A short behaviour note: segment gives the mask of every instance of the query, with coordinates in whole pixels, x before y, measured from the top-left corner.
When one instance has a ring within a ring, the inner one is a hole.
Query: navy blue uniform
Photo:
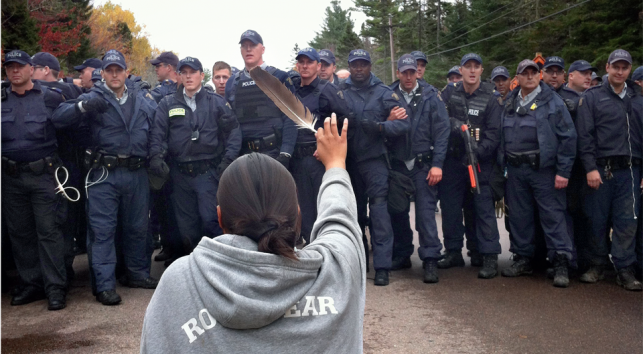
[[[292,155],[297,137],[297,128],[293,121],[283,114],[279,109],[259,88],[250,77],[246,70],[242,70],[226,82],[225,96],[237,118],[240,125],[243,138],[241,155],[253,152],[261,152],[275,158],[281,153]],[[291,92],[295,94],[295,89],[287,73],[270,66],[261,67],[280,80]]]
[[[356,86],[349,77],[342,86],[342,92],[355,119],[351,121],[353,133],[349,134],[348,149],[349,158],[355,165],[351,170],[356,197],[358,204],[358,213],[365,208],[364,201],[367,196],[369,201],[371,240],[373,248],[373,265],[376,270],[390,270],[392,260],[393,234],[390,217],[387,207],[388,185],[388,167],[383,156],[386,152],[385,139],[389,137],[399,137],[407,133],[410,128],[410,121],[406,119],[387,121],[388,116],[393,108],[402,106],[400,99],[391,89],[383,84],[380,79],[371,73],[370,79],[362,86]],[[366,120],[380,124],[380,134],[370,134],[364,131],[361,122]]]
[[[392,149],[392,168],[412,179],[415,185],[415,227],[418,232],[420,245],[418,252],[420,259],[439,259],[442,248],[438,233],[435,217],[438,190],[437,186],[429,186],[427,179],[429,171],[432,167],[442,168],[446,156],[449,134],[449,121],[445,106],[437,92],[432,86],[420,86],[408,104],[405,99],[401,100],[408,113],[411,124],[411,128],[405,139],[399,139]],[[413,233],[410,227],[410,220],[408,211],[391,215],[395,239],[394,257],[410,257],[413,252]],[[411,170],[404,162],[414,160]],[[403,97],[398,85],[395,91],[398,96]]]
[[[461,252],[466,227],[462,224],[464,208],[464,218],[472,237],[467,233],[467,246],[469,251],[484,254],[500,254],[501,250],[490,181],[500,138],[500,119],[502,108],[500,96],[495,90],[493,84],[482,82],[479,88],[470,95],[465,92],[462,81],[454,84],[449,84],[442,93],[442,98],[446,104],[449,116],[457,125],[468,124],[473,131],[479,131],[475,153],[479,164],[479,176],[480,194],[472,193],[468,172],[465,162],[466,152],[460,130],[452,130],[450,135],[447,155],[443,170],[443,178],[438,186],[442,213],[442,227],[444,238],[444,245],[447,252]]]
[[[66,285],[66,273],[64,259],[65,245],[61,226],[65,222],[67,202],[62,196],[55,193],[54,169],[62,164],[56,155],[57,145],[55,126],[51,119],[53,110],[64,100],[62,95],[58,92],[42,87],[39,82],[34,82],[33,88],[21,95],[11,91],[11,86],[4,88],[6,96],[2,102],[2,211],[12,245],[16,266],[23,284],[44,290],[49,295],[55,292],[64,292]]]
[[[608,80],[604,80],[603,84],[588,89],[583,95],[578,107],[577,122],[579,155],[586,172],[597,171],[601,174],[602,183],[597,191],[586,185],[584,210],[590,222],[590,237],[588,251],[591,263],[595,265],[605,264],[609,252],[616,269],[622,269],[631,265],[637,260],[634,249],[637,224],[635,216],[639,215],[641,172],[643,111],[643,96],[637,94],[629,84],[624,98],[620,98],[611,88]],[[613,232],[611,251],[608,246],[606,236],[610,214]],[[609,170],[613,177],[609,178]]]
[[[570,260],[572,255],[572,244],[568,231],[565,217],[566,203],[566,193],[564,189],[555,189],[555,175],[569,179],[576,151],[576,132],[570,115],[561,98],[545,84],[540,82],[541,91],[532,102],[527,103],[524,107],[526,113],[522,115],[518,114],[520,86],[510,93],[507,99],[502,117],[502,139],[499,151],[499,161],[502,166],[507,165],[507,174],[506,199],[511,208],[510,227],[512,236],[510,252],[532,259],[534,255],[534,210],[537,206],[546,241],[549,259],[553,260],[556,254],[563,254]]]
[[[308,130],[299,129],[298,133],[297,142],[291,162],[290,169],[297,186],[298,199],[302,217],[301,228],[301,236],[310,243],[310,234],[317,215],[317,197],[326,168],[313,155],[316,150],[316,139],[314,133]],[[341,92],[336,86],[325,80],[317,78],[308,85],[298,87],[296,94],[302,102],[317,118],[316,128],[323,127],[324,119],[335,113],[338,119],[348,117],[350,112]]]
[[[90,232],[88,236],[88,253],[95,277],[97,293],[115,289],[115,277],[116,253],[114,241],[119,215],[122,219],[124,260],[130,280],[143,280],[149,277],[150,261],[147,255],[147,236],[149,205],[149,187],[147,173],[144,167],[148,155],[149,135],[156,104],[149,94],[130,86],[127,93],[127,99],[122,105],[103,83],[97,83],[89,92],[80,96],[78,102],[100,96],[108,102],[108,110],[100,114],[83,114],[75,101],[68,101],[60,105],[54,114],[53,121],[63,125],[72,125],[81,120],[89,122],[97,151],[102,155],[101,167],[90,170],[88,178],[90,182],[98,180],[104,172],[107,176],[104,181],[88,187],[87,213]]]
[[[150,93],[156,102],[158,103],[166,96],[173,94],[177,91],[178,84],[175,82],[168,79],[160,83],[155,88],[150,91]]]
[[[191,252],[203,236],[214,237],[223,234],[218,222],[216,196],[220,177],[215,170],[223,158],[230,162],[238,156],[241,145],[241,134],[237,120],[224,98],[213,92],[202,89],[195,94],[196,110],[192,110],[186,102],[182,84],[175,93],[164,98],[157,108],[151,136],[150,156],[168,156],[170,163],[170,171],[172,187],[171,199],[176,219],[187,253]]]

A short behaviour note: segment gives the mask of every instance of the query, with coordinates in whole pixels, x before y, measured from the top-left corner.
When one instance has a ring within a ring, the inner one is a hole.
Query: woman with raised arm
[[[255,153],[238,158],[222,174],[217,195],[219,222],[225,234],[214,239],[203,238],[192,254],[176,261],[166,270],[146,311],[141,341],[142,353],[361,353],[365,296],[365,276],[364,251],[350,179],[345,169],[347,119],[340,137],[334,115],[317,132],[317,157],[325,166],[326,170],[318,197],[318,217],[312,231],[310,244],[299,251],[295,246],[299,237],[300,217],[294,181],[288,171],[278,162],[268,156]]]

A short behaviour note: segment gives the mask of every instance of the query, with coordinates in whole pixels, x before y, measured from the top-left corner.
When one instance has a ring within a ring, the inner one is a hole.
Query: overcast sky
[[[325,15],[325,8],[330,6],[330,0],[297,1],[293,0],[268,1],[264,0],[239,0],[235,1],[207,0],[189,0],[185,1],[167,0],[112,0],[112,3],[120,5],[133,13],[138,24],[143,25],[152,45],[162,50],[170,50],[178,54],[180,59],[189,56],[198,58],[204,66],[211,69],[215,61],[221,60],[239,68],[244,67],[238,42],[242,33],[249,29],[255,30],[262,36],[266,49],[263,59],[269,64],[288,71],[293,49],[296,42],[300,48],[308,47],[307,43],[314,38],[316,32],[320,31]],[[351,17],[355,22],[355,29],[358,34],[365,16],[362,12],[353,12]],[[344,9],[354,6],[353,0],[341,0],[340,5]],[[94,0],[94,6],[100,6],[108,0]]]

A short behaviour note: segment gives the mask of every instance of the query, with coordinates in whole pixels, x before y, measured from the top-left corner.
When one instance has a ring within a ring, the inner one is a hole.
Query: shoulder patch
[[[454,82],[453,85],[455,88],[457,86],[457,82]]]
[[[175,109],[170,109],[169,112],[168,116],[170,117],[177,116],[185,116],[185,109],[183,108],[173,108]]]
[[[498,97],[497,99],[498,103],[502,106],[503,105],[503,101],[502,97]]]
[[[392,94],[392,98],[399,101],[400,99],[398,95],[394,92]]]
[[[147,93],[146,93],[145,97],[150,98],[148,99],[154,100],[154,99],[149,92]]]
[[[440,91],[436,91],[438,92],[436,93],[439,100],[442,101],[443,101],[442,96],[441,98],[441,93]]]
[[[290,85],[294,85],[290,77],[289,76],[286,80]]]
[[[344,98],[343,91],[339,90],[338,89],[337,94],[340,98],[340,99],[344,100]]]
[[[226,102],[225,105],[230,109],[232,109],[231,104],[230,106],[229,102]]]
[[[582,96],[579,101],[578,106],[582,106],[583,100]]]

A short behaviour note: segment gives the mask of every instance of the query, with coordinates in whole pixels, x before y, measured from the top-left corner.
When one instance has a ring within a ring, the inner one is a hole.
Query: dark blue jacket
[[[133,105],[132,112],[124,112],[113,94],[107,88],[104,82],[97,82],[89,92],[79,96],[77,100],[71,100],[62,104],[55,110],[52,120],[63,127],[75,124],[81,120],[88,121],[91,129],[94,143],[97,148],[105,154],[127,156],[147,157],[149,149],[149,135],[157,104],[148,92],[141,90],[137,90],[133,87],[128,87],[128,99]],[[108,110],[101,114],[82,113],[77,106],[78,102],[93,98],[94,97],[103,97],[108,103]]]
[[[242,135],[244,139],[255,139],[270,136],[276,132],[280,134],[282,139],[280,151],[292,155],[297,138],[297,127],[294,122],[281,112],[264,93],[259,98],[265,101],[265,105],[275,111],[274,116],[268,117],[261,121],[244,123],[243,117],[236,115],[240,124]],[[226,84],[225,93],[225,97],[235,113],[239,107],[236,107],[238,86],[240,82],[247,81],[249,85],[254,85],[254,81],[247,77],[244,69],[229,79]],[[267,66],[265,71],[268,71],[277,78],[294,94],[295,89],[287,73],[273,67]]]
[[[351,114],[343,95],[338,88],[338,87],[318,77],[308,85],[297,87],[296,95],[306,107],[310,109],[312,114],[317,117],[317,123],[315,128],[323,127],[324,119],[331,116],[332,113],[335,113],[338,119],[347,117]],[[298,134],[297,142],[316,142],[315,134],[307,130],[299,129]]]
[[[349,130],[354,129],[353,136],[349,135],[349,152],[354,161],[359,162],[380,157],[386,152],[384,143],[386,138],[402,136],[407,133],[410,128],[410,119],[405,119],[386,121],[393,107],[403,107],[401,98],[388,87],[382,83],[380,79],[371,73],[370,79],[363,87],[355,86],[350,76],[341,87],[345,99],[355,119],[354,127],[349,126]],[[363,119],[380,123],[383,134],[377,134],[367,135],[362,128],[360,123]]]
[[[578,146],[579,154],[586,172],[597,170],[596,159],[605,157],[624,156],[642,157],[643,139],[643,97],[629,84],[624,100],[614,93],[607,79],[601,84],[586,90],[581,97],[577,111]]]
[[[5,88],[6,98],[1,103],[2,137],[2,156],[18,162],[32,162],[54,154],[57,149],[56,129],[59,128],[52,119],[52,113],[57,106],[64,101],[63,95],[58,91],[42,87],[39,82],[35,80],[33,88],[21,95],[11,91],[11,85]]]
[[[545,83],[540,82],[541,91],[536,97],[533,105],[525,108],[530,109],[535,106],[537,124],[536,128],[540,154],[540,168],[556,167],[557,175],[569,179],[576,153],[577,134],[566,106],[560,97]],[[518,86],[508,95],[502,116],[502,126],[504,126],[508,116],[516,116],[515,109],[518,105],[520,86]],[[498,161],[504,168],[505,158],[505,147],[504,134],[502,134],[501,143],[498,152]]]
[[[177,162],[183,162],[214,159],[223,156],[233,161],[238,155],[241,147],[241,132],[236,118],[224,98],[216,93],[203,89],[196,95],[197,110],[193,112],[185,101],[181,84],[175,93],[166,97],[160,102],[156,111],[150,141],[150,156],[169,153],[170,158]],[[192,133],[195,129],[200,133],[197,140],[192,140]]]
[[[173,94],[177,91],[178,84],[176,82],[169,80],[165,80],[155,87],[155,88],[150,91],[150,93],[156,102],[158,103],[166,96]]]
[[[404,139],[396,139],[396,142],[391,149],[394,157],[400,160],[405,161],[415,158],[419,154],[425,154],[429,153],[432,157],[431,165],[434,167],[442,168],[444,160],[446,156],[450,127],[448,116],[445,106],[437,90],[431,88],[426,86],[420,86],[417,91],[411,102],[407,104],[403,97],[398,85],[395,90],[396,94],[401,97],[403,105],[407,111],[411,123],[411,127]]]

